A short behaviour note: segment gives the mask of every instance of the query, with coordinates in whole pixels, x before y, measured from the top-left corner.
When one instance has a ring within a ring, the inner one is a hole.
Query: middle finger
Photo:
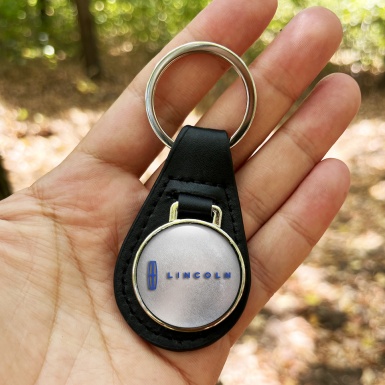
[[[256,115],[251,129],[239,145],[234,148],[232,152],[235,169],[245,162],[255,150],[265,139],[289,110],[294,103],[327,63],[340,44],[342,33],[341,25],[337,17],[329,10],[319,7],[307,9],[299,13],[283,30],[270,46],[251,64],[250,69],[255,80],[258,97],[258,103]],[[197,125],[201,127],[208,127],[224,129],[231,133],[237,125],[245,107],[243,83],[239,80],[225,92]]]

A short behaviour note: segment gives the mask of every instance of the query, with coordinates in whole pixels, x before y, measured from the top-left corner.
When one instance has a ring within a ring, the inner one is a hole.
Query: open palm
[[[0,383],[13,385],[46,384],[215,384],[230,348],[258,311],[304,259],[321,236],[345,199],[349,184],[348,169],[338,160],[321,160],[355,114],[359,104],[359,91],[353,80],[341,73],[322,80],[302,105],[256,155],[250,157],[270,133],[325,64],[338,46],[341,38],[341,26],[333,14],[322,8],[309,9],[299,14],[270,46],[250,67],[255,80],[259,99],[256,118],[250,131],[233,152],[233,156],[252,268],[252,286],[248,305],[242,317],[230,333],[211,346],[194,352],[176,353],[153,347],[142,340],[129,328],[118,311],[113,294],[113,270],[120,246],[155,178],[144,185],[138,179],[161,149],[161,144],[148,125],[144,104],[144,88],[155,62],[172,48],[192,40],[210,40],[224,45],[241,54],[257,39],[272,17],[276,7],[275,0],[215,0],[145,68],[75,150],[62,164],[29,188],[15,194],[0,204]],[[158,88],[157,110],[163,125],[175,131],[188,113],[223,73],[225,63],[208,55],[196,55],[179,61],[163,77]],[[200,126],[231,130],[237,126],[243,110],[243,86],[239,80],[228,89],[202,119]]]

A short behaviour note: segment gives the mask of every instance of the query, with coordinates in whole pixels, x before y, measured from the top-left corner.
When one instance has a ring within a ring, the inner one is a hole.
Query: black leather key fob
[[[222,131],[186,126],[181,131],[173,145],[162,171],[126,237],[121,248],[115,269],[114,286],[117,304],[126,321],[137,334],[150,343],[162,348],[178,351],[198,349],[213,343],[227,333],[239,319],[246,305],[250,286],[250,268],[241,212],[234,175],[228,135]]]

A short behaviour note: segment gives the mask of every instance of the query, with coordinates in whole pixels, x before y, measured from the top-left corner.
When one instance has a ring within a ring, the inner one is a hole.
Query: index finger
[[[153,133],[148,122],[145,109],[144,96],[146,84],[155,65],[165,53],[176,47],[189,41],[207,40],[224,45],[239,54],[243,53],[261,34],[273,16],[276,8],[276,0],[261,1],[237,0],[215,0],[207,7],[148,64],[127,88],[80,144],[77,149],[105,162],[122,168],[139,176],[143,173],[163,146]],[[189,112],[210,89],[225,71],[227,67],[223,61],[207,55],[194,55],[187,61],[182,59],[173,65],[172,74],[165,73],[157,89],[157,112],[162,124],[169,128],[168,132],[171,136],[180,125]]]

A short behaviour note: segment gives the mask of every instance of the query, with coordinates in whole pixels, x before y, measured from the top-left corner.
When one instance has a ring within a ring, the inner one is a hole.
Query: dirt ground
[[[356,119],[328,155],[342,159],[348,164],[352,174],[352,184],[349,196],[330,228],[305,263],[301,266],[254,320],[241,339],[233,348],[220,378],[222,385],[247,385],[252,384],[279,385],[385,385],[385,379],[385,169],[385,93],[374,89],[364,93],[363,105]],[[91,82],[84,77],[81,67],[75,62],[60,62],[57,71],[52,71],[46,63],[33,63],[23,67],[0,65],[0,153],[4,158],[14,190],[24,188],[57,165],[76,145],[120,93],[144,61],[133,61],[130,57],[118,67],[114,60],[105,63],[105,79],[97,83]]]

